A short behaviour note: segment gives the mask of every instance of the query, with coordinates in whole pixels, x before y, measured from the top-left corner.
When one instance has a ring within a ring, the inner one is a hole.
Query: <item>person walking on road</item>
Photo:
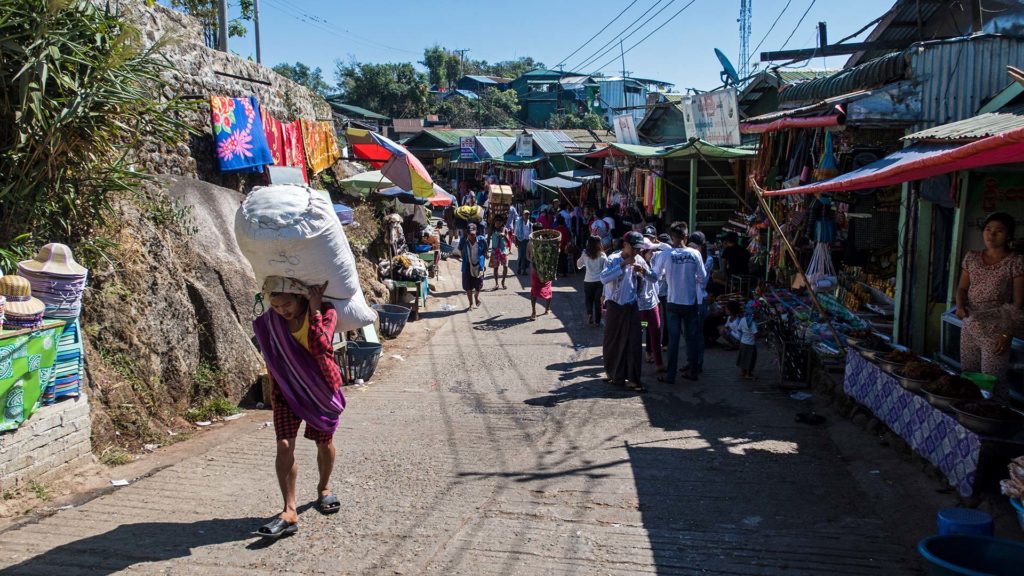
[[[702,258],[699,252],[686,246],[688,235],[688,225],[684,222],[675,222],[670,227],[670,235],[674,247],[669,250],[663,250],[654,258],[653,271],[657,278],[667,282],[668,295],[667,316],[669,345],[667,372],[664,377],[659,377],[659,381],[674,384],[678,365],[680,335],[685,333],[688,367],[683,376],[690,380],[698,380],[697,339],[702,336],[697,320],[699,307],[702,302],[701,291],[706,274]]]
[[[514,228],[514,234],[517,244],[517,261],[516,266],[517,274],[521,275],[526,274],[529,270],[529,260],[527,256],[527,248],[534,226],[532,220],[532,215],[528,210],[524,210],[522,214],[517,221]]]
[[[663,361],[661,342],[661,326],[662,322],[659,312],[659,302],[658,293],[661,282],[655,280],[651,281],[645,281],[639,294],[638,302],[641,323],[646,323],[647,362],[655,364],[657,375],[665,372]],[[644,247],[643,259],[649,264],[656,253],[657,245],[650,244],[649,238]]]
[[[306,422],[304,437],[316,442],[319,479],[317,490],[317,506],[323,514],[336,513],[340,508],[340,502],[328,487],[336,456],[333,438],[346,403],[342,391],[342,377],[334,358],[332,342],[338,315],[332,305],[322,302],[326,285],[308,287],[296,280],[271,276],[264,283],[264,292],[268,294],[271,308],[253,321],[253,329],[271,377],[273,418],[276,440],[276,472],[284,503],[283,510],[279,516],[257,530],[255,535],[275,539],[297,532],[296,482],[299,470],[294,455],[296,438],[301,422]]]
[[[629,232],[622,238],[623,246],[621,252],[610,257],[600,277],[603,284],[606,307],[606,325],[603,340],[603,358],[608,382],[641,392],[645,390],[641,380],[642,362],[642,345],[641,324],[638,305],[639,296],[645,282],[651,282],[655,280],[646,263],[639,255],[639,251],[644,245],[643,236],[636,232]]]
[[[500,288],[506,288],[506,281],[508,273],[508,261],[509,253],[508,238],[505,228],[505,221],[500,219],[495,221],[494,229],[491,233],[490,242],[490,264],[493,271],[495,284],[494,290],[499,290],[499,275],[498,270],[500,266],[504,270],[500,279]]]
[[[531,263],[531,290],[530,294],[531,300],[532,313],[529,319],[534,321],[537,316],[536,307],[538,298],[545,301],[545,310],[543,314],[547,315],[550,311],[553,296],[552,289],[552,280],[542,281],[533,264],[534,259],[533,256],[534,243],[530,241],[527,246],[527,252],[528,258]]]
[[[578,269],[585,269],[584,286],[585,309],[587,314],[587,325],[600,325],[602,313],[601,293],[603,285],[600,278],[608,259],[604,252],[601,239],[597,236],[589,236],[584,252],[578,259],[576,263]]]
[[[713,265],[713,257],[706,253],[706,236],[701,231],[696,231],[689,235],[688,245],[699,252],[704,260],[704,264],[706,275],[704,282],[700,287],[701,295],[701,302],[698,306],[697,324],[699,328],[699,334],[697,338],[697,359],[696,370],[698,375],[703,372],[705,345],[704,328],[708,314],[708,286],[711,280]],[[689,366],[683,368],[684,373],[689,371]]]
[[[462,256],[462,286],[469,300],[469,308],[480,308],[480,292],[483,286],[483,279],[486,269],[487,240],[481,236],[478,236],[476,225],[471,223],[467,227],[466,235],[460,241],[459,249]]]

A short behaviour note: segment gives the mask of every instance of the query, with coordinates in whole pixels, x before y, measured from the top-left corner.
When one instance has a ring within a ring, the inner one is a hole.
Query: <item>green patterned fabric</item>
[[[556,274],[560,241],[560,235],[557,231],[547,230],[541,230],[531,233],[531,239],[533,246],[533,264],[541,281],[546,282],[554,280]]]
[[[39,408],[42,390],[49,381],[56,357],[58,339],[62,325],[59,325],[8,338],[0,334],[0,432],[17,428]]]

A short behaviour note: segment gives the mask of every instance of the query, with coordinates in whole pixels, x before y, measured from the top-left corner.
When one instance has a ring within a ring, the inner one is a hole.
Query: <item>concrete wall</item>
[[[216,167],[210,121],[209,97],[213,95],[238,97],[254,95],[264,109],[279,120],[288,121],[300,118],[324,120],[332,120],[331,110],[327,102],[306,88],[277,74],[267,67],[229,53],[220,52],[204,46],[202,28],[195,19],[159,5],[150,7],[140,0],[111,0],[112,4],[130,21],[139,28],[146,43],[150,45],[162,39],[173,39],[163,53],[176,68],[166,73],[172,90],[170,95],[196,100],[200,106],[184,120],[198,131],[198,135],[172,146],[150,141],[141,147],[138,158],[141,168],[148,173],[191,176],[219,185],[239,190],[247,187],[243,176],[220,174]],[[103,7],[109,0],[96,0]]]
[[[79,467],[92,461],[90,436],[91,432],[89,401],[83,393],[78,399],[68,399],[49,406],[44,406],[18,429],[0,435],[0,491],[16,488],[32,480],[49,481],[68,474]]]

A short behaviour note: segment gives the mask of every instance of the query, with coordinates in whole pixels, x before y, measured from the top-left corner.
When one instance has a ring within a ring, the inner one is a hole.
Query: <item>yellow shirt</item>
[[[309,323],[309,316],[307,311],[303,318],[303,324],[299,330],[291,333],[294,338],[299,342],[302,347],[308,351],[310,350],[308,338],[310,326]]]

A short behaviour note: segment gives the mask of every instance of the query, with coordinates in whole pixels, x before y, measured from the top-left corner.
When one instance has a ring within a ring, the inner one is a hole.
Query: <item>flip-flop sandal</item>
[[[646,391],[646,388],[641,383],[629,382],[626,384],[626,388],[632,391],[642,393]]]
[[[275,540],[287,535],[292,535],[297,533],[298,528],[296,523],[286,521],[278,517],[261,527],[256,531],[251,534],[269,539]]]
[[[324,514],[330,514],[338,512],[340,509],[340,502],[335,494],[330,494],[329,495],[318,498],[317,505],[320,512]]]

